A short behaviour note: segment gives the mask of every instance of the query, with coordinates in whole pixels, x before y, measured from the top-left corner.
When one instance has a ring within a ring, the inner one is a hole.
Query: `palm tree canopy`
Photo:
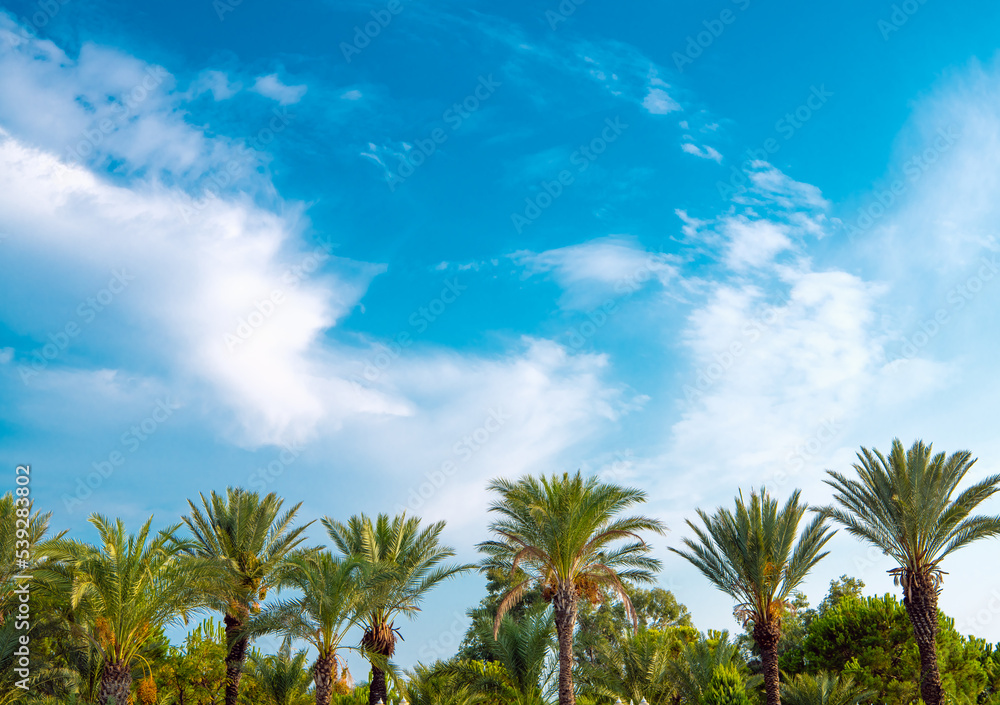
[[[508,614],[503,617],[498,635],[493,639],[493,620],[487,615],[482,616],[473,624],[473,628],[487,647],[492,660],[503,665],[511,687],[523,698],[540,700],[547,663],[555,643],[555,627],[553,613],[549,606],[541,605],[517,620]],[[457,667],[461,673],[468,674],[471,662],[458,662]]]
[[[262,656],[256,653],[250,655],[247,674],[260,689],[268,705],[306,705],[312,701],[307,692],[312,677],[306,667],[307,654],[305,650],[291,654],[291,641],[285,640],[275,656]]]
[[[214,492],[207,498],[201,494],[202,508],[189,501],[191,514],[183,519],[195,540],[187,549],[188,554],[210,563],[216,572],[211,590],[219,608],[226,610],[231,603],[244,605],[264,599],[268,588],[279,582],[285,561],[305,539],[304,532],[309,524],[296,528],[291,527],[301,503],[282,513],[283,500],[272,492],[262,498],[256,493],[229,486],[224,496]]]
[[[1000,490],[1000,475],[989,476],[971,486],[952,499],[952,495],[975,462],[968,451],[960,451],[946,457],[945,453],[932,454],[932,446],[918,440],[906,451],[897,437],[887,458],[875,449],[862,448],[854,465],[859,479],[849,479],[839,473],[828,471],[831,478],[826,481],[835,491],[834,498],[839,507],[830,506],[817,510],[845,526],[848,532],[878,547],[898,562],[901,568],[921,574],[938,572],[940,562],[949,554],[979,539],[1000,535],[1000,516],[969,516],[979,504]]]
[[[480,550],[487,554],[484,568],[500,568],[513,574],[520,568],[527,577],[510,590],[499,606],[495,629],[507,610],[518,601],[533,579],[552,589],[569,589],[594,594],[603,586],[615,591],[626,605],[630,618],[636,619],[622,582],[651,582],[661,563],[647,555],[650,548],[637,532],[648,531],[661,535],[667,530],[660,520],[643,516],[618,517],[619,513],[647,499],[643,491],[601,482],[595,477],[585,478],[578,472],[572,476],[567,474],[538,478],[526,476],[514,481],[502,478],[492,481],[488,489],[501,495],[489,508],[500,516],[489,527],[500,539],[479,544]],[[625,545],[613,546],[624,539]]]
[[[793,679],[782,684],[782,700],[787,705],[858,705],[869,701],[877,695],[875,691],[867,690],[855,683],[851,674],[838,675],[822,672],[816,675],[798,674]]]
[[[468,565],[448,564],[443,562],[455,555],[454,548],[440,544],[440,535],[446,525],[443,521],[421,528],[420,518],[406,517],[405,513],[391,518],[385,514],[379,514],[374,521],[366,515],[352,516],[346,524],[327,517],[321,520],[334,544],[344,557],[355,560],[360,567],[361,580],[369,606],[367,620],[373,624],[389,624],[398,612],[412,617],[420,609],[420,604],[428,591],[443,581],[472,568]]]
[[[701,510],[696,510],[705,527],[699,527],[690,520],[686,522],[698,539],[684,538],[683,542],[688,550],[669,549],[690,561],[718,588],[738,601],[737,614],[746,621],[767,622],[778,616],[787,599],[809,572],[828,553],[820,551],[834,534],[825,524],[825,516],[817,516],[804,529],[796,542],[800,522],[809,505],[799,502],[800,490],[794,491],[783,508],[762,488],[760,493],[753,491],[748,504],[741,494],[736,499],[735,513],[721,506],[712,516]]]
[[[300,595],[294,598],[277,600],[249,623],[247,633],[254,637],[276,632],[284,633],[292,638],[305,640],[318,650],[320,658],[326,658],[334,654],[340,646],[348,630],[357,623],[359,615],[366,610],[365,594],[359,583],[360,566],[354,559],[339,559],[326,552],[296,556],[289,560],[288,570],[279,587],[295,589]]]
[[[171,536],[179,524],[150,537],[152,518],[148,519],[137,534],[127,534],[121,519],[114,521],[95,513],[89,519],[99,532],[100,544],[96,546],[73,540],[54,540],[46,548],[46,556],[66,570],[42,568],[48,580],[68,580],[69,602],[74,611],[82,607],[93,619],[94,628],[82,634],[107,659],[126,664],[139,654],[148,641],[156,636],[157,630],[206,606],[197,585],[199,574],[181,563],[177,554],[186,547]]]

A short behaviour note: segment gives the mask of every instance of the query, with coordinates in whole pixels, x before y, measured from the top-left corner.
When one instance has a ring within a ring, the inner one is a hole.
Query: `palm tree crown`
[[[365,594],[359,582],[360,565],[352,559],[335,559],[328,551],[312,555],[295,556],[289,560],[290,571],[281,582],[281,588],[291,588],[297,591],[298,597],[278,601],[251,620],[248,631],[253,636],[277,632],[285,634],[288,638],[304,640],[317,650],[317,658],[312,668],[317,705],[328,705],[331,699],[333,685],[338,665],[337,653],[349,629],[356,624],[366,608]]]
[[[243,632],[250,614],[258,609],[269,588],[277,585],[288,570],[288,560],[305,538],[303,534],[308,525],[292,529],[292,523],[301,503],[282,513],[283,500],[273,493],[261,498],[257,493],[230,487],[223,496],[213,492],[209,498],[201,494],[202,508],[189,501],[191,514],[183,519],[195,539],[186,552],[193,558],[191,565],[205,565],[211,569],[211,578],[204,584],[204,589],[216,608],[224,612],[229,652],[226,657],[227,671],[226,705],[235,705],[238,696],[240,676],[246,657],[248,638]]]
[[[335,546],[344,556],[359,562],[361,586],[367,595],[368,609],[360,618],[365,630],[362,644],[367,651],[380,657],[389,658],[394,654],[397,631],[393,619],[400,614],[412,616],[419,610],[421,602],[430,590],[441,582],[470,569],[468,565],[444,564],[446,560],[455,555],[454,548],[440,544],[440,535],[446,523],[440,522],[421,528],[420,518],[379,514],[374,521],[365,515],[352,516],[346,524],[326,517],[322,522]],[[379,699],[386,702],[385,675],[381,667],[373,663],[369,700],[373,705]]]
[[[797,489],[782,508],[763,490],[752,493],[748,504],[741,494],[736,499],[735,513],[721,506],[712,516],[701,510],[696,510],[705,527],[686,521],[698,540],[687,538],[682,540],[688,550],[670,549],[691,562],[719,589],[737,600],[736,614],[744,623],[753,622],[753,637],[761,649],[768,705],[780,703],[776,646],[781,634],[781,612],[792,592],[826,553],[820,551],[832,536],[823,516],[817,516],[799,533],[799,524],[809,506],[799,501],[800,493]]]
[[[1000,535],[1000,516],[969,516],[978,505],[1000,490],[1000,475],[992,475],[971,486],[952,499],[952,494],[975,462],[968,451],[957,452],[948,457],[943,452],[932,456],[932,446],[917,440],[907,452],[898,439],[894,439],[889,456],[885,457],[877,450],[862,449],[858,454],[859,462],[853,465],[860,479],[854,480],[832,471],[827,483],[835,489],[834,499],[840,507],[825,507],[820,511],[844,526],[848,532],[878,547],[900,565],[894,572],[906,588],[910,574],[931,575],[935,583],[940,583],[940,563],[949,554],[977,540]]]
[[[903,588],[904,604],[913,626],[921,661],[921,696],[927,705],[939,705],[944,697],[937,659],[937,601],[942,579],[941,561],[953,552],[978,540],[1000,535],[1000,516],[970,515],[977,506],[1000,490],[1000,475],[989,476],[969,487],[952,500],[953,494],[975,462],[968,451],[932,455],[932,446],[918,440],[906,451],[897,437],[888,456],[863,447],[854,466],[859,479],[851,479],[830,470],[828,483],[834,490],[834,500],[839,505],[822,508],[820,513],[842,524],[848,532],[872,544],[894,559],[899,566],[889,571]]]
[[[144,647],[157,636],[157,630],[205,605],[198,587],[198,574],[180,563],[177,554],[184,546],[171,537],[176,525],[150,538],[151,517],[136,535],[128,535],[120,519],[113,523],[107,518],[96,514],[89,518],[100,534],[100,546],[67,540],[57,540],[45,549],[47,556],[65,568],[65,573],[53,567],[49,577],[55,581],[68,577],[70,606],[86,613],[88,626],[78,631],[100,654],[104,663],[98,700],[102,705],[112,698],[121,703],[126,702],[131,682],[131,671]]]
[[[502,478],[492,481],[488,489],[500,495],[489,510],[500,515],[489,527],[500,539],[479,544],[479,549],[488,555],[483,567],[505,569],[514,575],[519,569],[527,576],[511,589],[499,604],[494,625],[494,635],[498,632],[502,616],[518,602],[533,581],[543,586],[543,596],[553,604],[559,645],[560,665],[559,703],[570,705],[575,701],[572,678],[573,649],[572,644],[579,598],[599,600],[603,586],[609,588],[619,595],[634,623],[637,619],[622,582],[651,582],[661,563],[647,555],[650,549],[639,535],[640,531],[664,532],[666,527],[658,520],[644,516],[618,517],[624,510],[646,500],[643,491],[600,482],[594,477],[585,479],[577,474],[537,478],[527,476],[515,481]],[[613,545],[624,539],[625,545]]]

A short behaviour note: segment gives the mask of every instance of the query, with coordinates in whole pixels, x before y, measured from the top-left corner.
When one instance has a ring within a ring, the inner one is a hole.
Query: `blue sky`
[[[303,520],[403,509],[449,523],[444,536],[469,561],[486,535],[487,480],[499,475],[580,470],[648,490],[648,509],[672,528],[653,548],[665,562],[661,582],[691,608],[700,629],[733,627],[730,602],[672,554],[695,508],[729,504],[738,489],[765,485],[782,496],[798,486],[815,505],[828,501],[823,469],[849,470],[856,448],[924,438],[943,451],[972,450],[977,478],[1000,469],[996,429],[1000,162],[1000,8],[989,2],[842,3],[811,6],[743,0],[707,3],[510,2],[302,2],[294,6],[230,0],[160,3],[5,2],[0,25],[0,452],[4,467],[31,462],[35,501],[54,514],[54,526],[86,536],[90,512],[171,524],[197,494],[240,484],[302,502]],[[993,543],[970,548],[952,560],[941,604],[964,631],[1000,641],[1000,591]],[[400,663],[450,655],[465,612],[483,593],[475,575],[442,588],[404,632]],[[887,561],[840,534],[805,587],[814,604],[841,573],[862,577],[872,592],[892,590]]]

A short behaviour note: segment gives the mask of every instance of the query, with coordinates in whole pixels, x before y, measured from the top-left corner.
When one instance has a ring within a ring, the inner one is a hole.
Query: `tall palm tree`
[[[305,539],[303,533],[308,525],[292,529],[292,523],[301,503],[282,513],[283,500],[273,493],[261,498],[257,493],[238,488],[228,487],[224,496],[212,492],[209,498],[201,495],[202,509],[189,500],[191,515],[182,518],[193,536],[193,543],[186,551],[192,558],[192,565],[207,565],[211,570],[211,578],[203,585],[214,606],[224,614],[228,650],[226,658],[226,705],[236,705],[243,666],[246,659],[249,637],[245,632],[247,621],[265,598],[269,588],[276,586],[288,569],[288,560]]]
[[[94,546],[73,540],[62,539],[52,542],[45,550],[48,557],[66,568],[65,572],[43,567],[47,579],[56,580],[69,576],[69,605],[87,614],[88,618],[77,623],[76,631],[96,649],[103,661],[97,702],[104,705],[111,699],[120,704],[128,702],[133,669],[142,663],[141,653],[159,634],[162,628],[204,606],[198,586],[200,575],[178,559],[178,553],[185,547],[171,536],[177,525],[150,538],[151,517],[134,536],[127,534],[121,520],[112,521],[96,513],[89,518],[100,534],[100,545]]]
[[[290,638],[304,640],[317,650],[317,658],[312,667],[312,672],[315,683],[315,700],[317,705],[329,705],[339,664],[337,653],[348,630],[355,625],[365,611],[366,595],[360,584],[360,565],[352,559],[335,559],[328,551],[311,556],[298,556],[289,560],[290,570],[280,587],[293,589],[302,594],[295,598],[279,601],[249,621],[250,636],[279,632]]]
[[[638,490],[600,482],[596,477],[584,479],[578,471],[573,477],[567,474],[538,478],[526,476],[514,481],[501,478],[491,482],[488,489],[500,496],[489,509],[501,516],[489,526],[499,539],[479,544],[479,549],[488,555],[483,568],[503,567],[513,575],[520,567],[527,577],[509,590],[499,605],[494,626],[495,637],[504,614],[519,601],[532,583],[543,585],[543,595],[553,606],[559,653],[559,678],[558,695],[560,705],[573,705],[575,701],[573,681],[573,637],[580,599],[599,600],[603,586],[618,594],[634,624],[637,620],[623,582],[651,582],[661,563],[648,556],[649,547],[637,533],[641,531],[665,532],[665,526],[658,520],[642,516],[619,518],[619,514],[634,505],[645,501],[645,494]],[[615,542],[627,540],[626,544],[615,547]]]
[[[735,513],[721,506],[712,517],[699,508],[697,512],[705,527],[686,521],[698,539],[684,538],[683,542],[688,550],[669,549],[690,561],[719,589],[738,601],[736,615],[746,624],[753,623],[752,635],[761,653],[767,705],[780,705],[778,656],[777,647],[781,637],[781,615],[792,593],[818,561],[828,554],[820,551],[833,535],[825,524],[825,516],[817,516],[803,530],[796,544],[799,524],[809,506],[799,501],[800,493],[797,489],[780,510],[777,502],[763,489],[758,493],[753,491],[748,505],[741,494],[736,499]]]
[[[952,500],[952,494],[975,462],[968,451],[960,451],[946,457],[945,453],[932,454],[932,446],[917,440],[907,452],[897,437],[888,456],[862,447],[854,467],[858,475],[857,481],[828,470],[831,479],[826,481],[835,491],[834,498],[839,507],[825,507],[819,512],[845,526],[848,532],[879,548],[899,564],[889,572],[902,587],[905,607],[912,623],[921,661],[921,695],[926,705],[941,705],[943,691],[937,660],[937,603],[942,577],[941,562],[947,555],[977,540],[1000,535],[1000,516],[969,515],[982,502],[1000,490],[1000,475],[989,476],[968,488]]]
[[[394,624],[395,617],[400,614],[412,617],[429,591],[441,582],[473,568],[467,565],[445,565],[444,561],[456,555],[454,549],[440,544],[439,537],[445,525],[442,521],[421,529],[419,518],[406,518],[405,513],[392,518],[380,513],[374,521],[365,515],[352,516],[345,525],[326,516],[322,522],[334,544],[344,557],[356,560],[360,567],[362,585],[370,602],[360,621],[364,629],[362,646],[371,656],[371,679],[368,703],[388,702],[384,667],[393,654],[398,631]]]

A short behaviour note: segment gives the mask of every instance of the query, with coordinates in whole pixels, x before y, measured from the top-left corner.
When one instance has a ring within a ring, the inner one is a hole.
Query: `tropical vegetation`
[[[959,704],[1000,705],[1000,646],[963,633],[937,603],[946,582],[943,559],[973,542],[1000,536],[1000,518],[981,511],[1000,488],[1000,475],[968,479],[976,463],[969,453],[937,454],[919,440],[907,450],[896,440],[888,455],[862,447],[852,475],[830,471],[831,504],[811,507],[797,489],[780,499],[761,486],[738,491],[734,506],[694,511],[684,535],[664,543],[665,523],[635,510],[649,499],[645,492],[579,473],[495,479],[487,486],[492,499],[477,562],[463,562],[445,539],[446,525],[403,513],[321,518],[325,535],[310,534],[311,522],[300,521],[301,506],[234,486],[190,501],[179,523],[167,525],[90,516],[91,542],[75,532],[51,533],[52,518],[15,493],[0,498],[0,703],[115,705],[433,705],[765,705]],[[836,526],[887,554],[902,595],[869,594],[859,577],[839,575],[811,608],[806,579],[823,567]],[[713,586],[732,598],[739,631],[699,630],[677,591],[659,585],[666,548],[697,569],[704,587]],[[463,591],[477,571],[485,590],[458,627],[431,623],[421,609],[430,598]],[[410,648],[421,660],[405,669],[396,662],[398,641],[409,631],[401,619],[422,620],[442,637]],[[957,579],[975,580],[956,564]]]

